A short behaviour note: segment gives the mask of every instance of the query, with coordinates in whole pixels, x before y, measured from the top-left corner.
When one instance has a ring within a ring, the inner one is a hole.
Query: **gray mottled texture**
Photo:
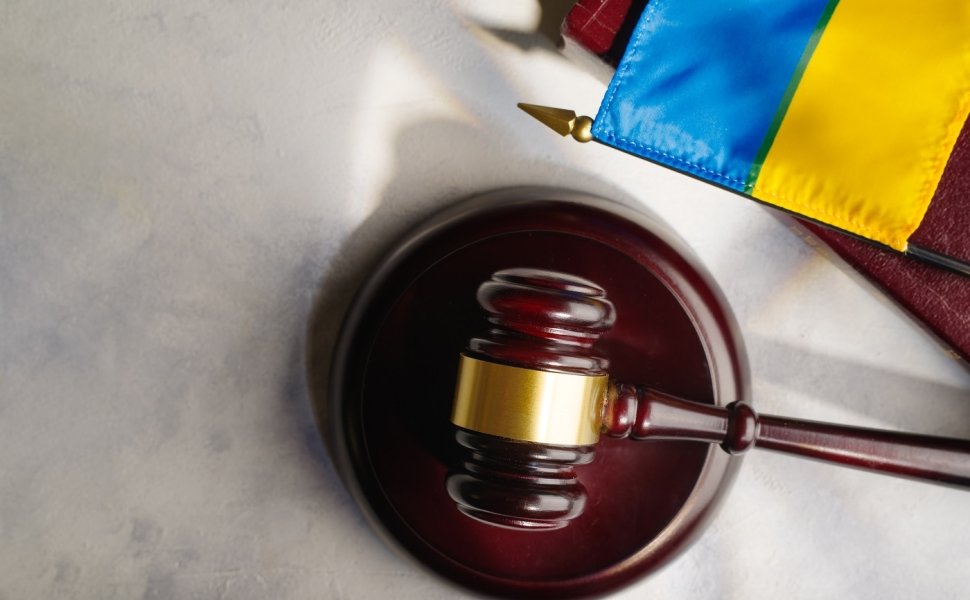
[[[345,2],[202,2],[5,0],[0,7],[0,463],[0,598],[451,598],[453,592],[383,546],[339,482],[312,420],[309,401],[320,384],[340,313],[369,262],[400,230],[459,197],[498,186],[524,183],[572,185],[646,204],[670,221],[707,263],[736,310],[751,350],[757,400],[764,411],[970,437],[970,379],[909,321],[809,247],[760,207],[602,148],[565,145],[513,111],[515,101],[571,102],[591,113],[603,86],[540,43],[521,49],[481,27],[530,29],[532,3]],[[956,597],[966,594],[966,496],[959,492],[843,471],[775,456],[752,455],[715,525],[673,566],[620,595],[682,597]],[[307,335],[314,305],[322,316]]]

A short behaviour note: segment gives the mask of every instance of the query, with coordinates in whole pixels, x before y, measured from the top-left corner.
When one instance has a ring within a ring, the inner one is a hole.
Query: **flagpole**
[[[577,116],[573,110],[523,103],[517,103],[518,107],[564,137],[570,134],[577,142],[586,143],[593,140],[591,130],[594,120],[588,116]]]

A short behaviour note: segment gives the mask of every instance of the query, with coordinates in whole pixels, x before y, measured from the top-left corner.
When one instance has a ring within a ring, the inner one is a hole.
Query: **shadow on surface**
[[[497,189],[522,186],[554,186],[595,191],[634,207],[636,202],[587,174],[563,171],[561,167],[544,163],[531,163],[515,156],[492,134],[458,122],[437,120],[414,124],[396,137],[394,174],[386,187],[382,202],[358,227],[334,256],[331,269],[322,279],[314,301],[307,328],[304,361],[310,400],[320,430],[325,436],[329,426],[329,368],[341,323],[356,292],[368,276],[406,233],[431,215],[468,197]],[[462,180],[434,188],[433,192],[421,192],[427,185],[420,181],[430,168],[439,173],[466,173]],[[432,167],[412,148],[416,145],[449,148]]]
[[[970,395],[966,389],[950,385],[814,352],[807,349],[753,335],[751,347],[757,346],[759,370],[756,376],[771,383],[854,411],[858,414],[883,421],[887,426],[906,431],[954,437],[970,437]],[[865,382],[879,382],[876,390],[864,388]]]

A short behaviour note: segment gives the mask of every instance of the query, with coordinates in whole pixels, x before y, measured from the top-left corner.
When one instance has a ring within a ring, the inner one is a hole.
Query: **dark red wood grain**
[[[489,326],[469,342],[466,354],[480,360],[537,370],[586,375],[605,375],[609,360],[596,351],[596,341],[615,323],[615,308],[601,287],[592,282],[572,275],[531,268],[517,268],[498,271],[478,287],[477,302],[487,316]],[[559,529],[583,513],[587,500],[586,489],[579,481],[574,467],[592,462],[594,446],[554,446],[501,438],[459,428],[455,435],[464,459],[447,477],[447,492],[464,514],[488,524],[517,529]]]
[[[860,469],[957,486],[970,487],[970,441],[758,415],[747,402],[739,400],[722,407],[696,402],[646,387],[612,381],[603,416],[603,431],[610,437],[638,440],[678,440],[716,443],[733,455],[758,447]],[[498,271],[478,289],[478,300],[492,327],[470,344],[479,359],[525,369],[593,375],[607,375],[608,360],[597,352],[596,341],[609,330],[617,314],[603,288],[591,281],[562,272],[521,268]],[[483,522],[514,529],[561,528],[582,514],[587,496],[572,467],[592,461],[593,447],[558,447],[523,441],[502,439],[480,433],[461,430],[457,436],[468,457],[448,478],[448,491],[464,513]]]
[[[759,432],[755,443],[758,447],[788,453],[862,469],[961,487],[970,487],[970,441],[871,429],[791,419],[777,416],[764,415],[759,418]]]
[[[513,597],[575,597],[605,594],[645,575],[676,556],[704,527],[738,466],[738,459],[706,445],[675,441],[637,444],[607,439],[598,444],[593,464],[575,466],[576,476],[586,490],[585,510],[566,527],[544,531],[519,531],[485,525],[464,515],[446,492],[445,477],[466,459],[455,440],[450,414],[459,356],[470,340],[490,326],[476,302],[476,289],[496,271],[515,266],[564,271],[598,282],[616,305],[617,321],[598,343],[612,373],[716,406],[748,398],[747,365],[736,327],[717,289],[689,258],[690,252],[656,220],[618,205],[579,194],[548,190],[512,190],[467,201],[430,220],[392,249],[362,288],[347,317],[334,352],[327,403],[334,460],[349,490],[379,532],[431,571],[478,592]]]
[[[494,274],[477,289],[477,300],[492,326],[469,342],[468,353],[485,360],[533,369],[589,375],[605,374],[609,361],[593,347],[600,336],[611,328],[615,321],[615,307],[605,296],[605,291],[594,283],[572,275],[537,269],[517,268],[503,270]]]
[[[624,384],[616,384],[620,390],[617,400],[608,412],[604,427],[606,435],[637,440],[686,439],[718,443],[728,452],[740,453],[756,447],[819,460],[850,467],[959,487],[970,487],[970,440],[964,440],[811,421],[768,415],[759,415],[746,403],[738,402],[722,407],[699,403],[653,390]]]
[[[594,455],[594,446],[556,446],[511,440],[458,428],[454,436],[465,458],[457,469],[449,473],[446,482],[448,493],[462,513],[483,523],[519,530],[551,530],[563,527],[583,513],[588,497],[584,486],[579,482],[575,467],[591,463]]]

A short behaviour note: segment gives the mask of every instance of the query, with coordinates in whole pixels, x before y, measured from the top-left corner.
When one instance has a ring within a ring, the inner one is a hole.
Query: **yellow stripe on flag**
[[[840,0],[802,77],[757,178],[752,194],[756,198],[905,251],[908,237],[919,225],[941,177],[947,159],[970,109],[970,0],[935,0],[887,3],[883,0]]]

